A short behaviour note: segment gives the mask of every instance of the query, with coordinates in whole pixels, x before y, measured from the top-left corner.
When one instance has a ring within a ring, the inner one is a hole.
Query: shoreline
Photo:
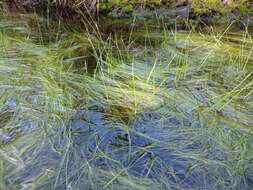
[[[94,4],[88,5],[89,9],[85,5],[80,5],[76,8],[71,7],[71,3],[64,5],[60,5],[54,4],[50,5],[40,2],[43,0],[28,1],[28,3],[24,3],[24,0],[13,0],[15,1],[6,0],[0,3],[0,9],[3,13],[8,12],[29,13],[34,12],[48,18],[68,20],[74,20],[74,22],[82,22],[82,18],[85,16],[92,17],[96,20],[102,18],[106,18],[119,21],[122,20],[123,24],[127,20],[136,20],[140,23],[145,20],[161,20],[166,22],[169,27],[174,26],[176,21],[180,30],[188,27],[186,23],[201,25],[220,25],[234,22],[238,24],[239,26],[253,28],[253,7],[246,12],[243,12],[238,9],[236,9],[223,13],[213,10],[208,10],[207,12],[197,13],[193,7],[191,1],[179,0],[174,2],[178,3],[170,7],[167,6],[149,5],[148,4],[144,6],[141,4],[132,5],[131,3],[125,3],[125,5],[117,5],[106,3]],[[76,0],[72,0],[68,2],[73,2]],[[98,8],[95,10],[94,5]]]

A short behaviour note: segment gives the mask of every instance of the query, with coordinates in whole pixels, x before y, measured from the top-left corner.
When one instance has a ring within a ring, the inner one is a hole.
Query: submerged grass
[[[134,32],[130,40],[110,37],[106,40],[99,35],[55,30],[55,39],[45,40],[38,31],[42,32],[40,22],[35,18],[38,28],[16,22],[9,17],[0,21],[0,157],[0,189],[140,189],[253,189],[253,163],[252,156],[253,150],[252,117],[253,113],[252,42],[252,35],[246,31],[232,34],[228,32],[229,26],[225,32],[205,34],[194,32],[167,31],[157,33],[152,32],[146,40],[153,35],[162,38],[162,43],[155,47],[137,45]]]

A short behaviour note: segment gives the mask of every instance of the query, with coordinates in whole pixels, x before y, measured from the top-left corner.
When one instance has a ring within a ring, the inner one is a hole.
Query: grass
[[[59,32],[58,27],[47,35],[43,30],[43,20],[32,18],[33,27],[22,24],[30,21],[31,17],[23,17],[23,23],[11,16],[1,18],[0,27],[0,143],[0,188],[7,189],[114,189],[120,190],[129,189],[252,189],[252,157],[252,128],[253,124],[252,115],[253,102],[252,97],[252,34],[246,30],[239,33],[229,33],[230,26],[220,33],[212,32],[206,34],[196,31],[181,31],[147,32],[144,45],[140,45],[134,31],[129,39],[110,36],[107,40],[100,34],[95,35],[79,32],[71,32],[63,28]],[[163,39],[154,47],[148,45],[151,37]]]

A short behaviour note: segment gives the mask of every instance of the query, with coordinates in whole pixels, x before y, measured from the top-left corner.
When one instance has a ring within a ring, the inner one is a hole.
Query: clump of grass
[[[227,29],[221,33],[206,34],[191,32],[168,32],[153,34],[164,39],[160,46],[134,46],[134,34],[128,42],[110,37],[106,40],[99,34],[76,33],[65,31],[56,35],[56,40],[46,43],[27,26],[15,30],[15,24],[7,28],[1,27],[0,72],[0,124],[1,128],[0,135],[0,182],[4,189],[120,189],[234,189],[242,188],[249,189],[253,186],[251,181],[252,165],[252,96],[252,35],[246,31],[242,34],[229,34]]]

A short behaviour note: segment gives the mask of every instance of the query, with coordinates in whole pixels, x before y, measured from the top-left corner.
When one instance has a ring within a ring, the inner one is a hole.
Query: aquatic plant
[[[0,183],[0,189],[135,189],[252,189],[253,185],[252,177],[253,167],[252,157],[253,149],[252,144],[253,136],[252,131],[253,89],[252,66],[253,61],[252,34],[247,31],[233,33],[229,32],[231,25],[221,32],[216,32],[212,27],[209,34],[193,31],[141,31],[141,38],[145,42],[140,44],[140,35],[132,29],[130,37],[106,36],[81,32],[70,32],[59,23],[55,24],[52,20],[52,26],[59,26],[48,33],[43,30],[43,19],[26,17],[21,20],[10,16],[1,18],[0,23]],[[161,39],[155,47],[149,45],[152,38]]]

